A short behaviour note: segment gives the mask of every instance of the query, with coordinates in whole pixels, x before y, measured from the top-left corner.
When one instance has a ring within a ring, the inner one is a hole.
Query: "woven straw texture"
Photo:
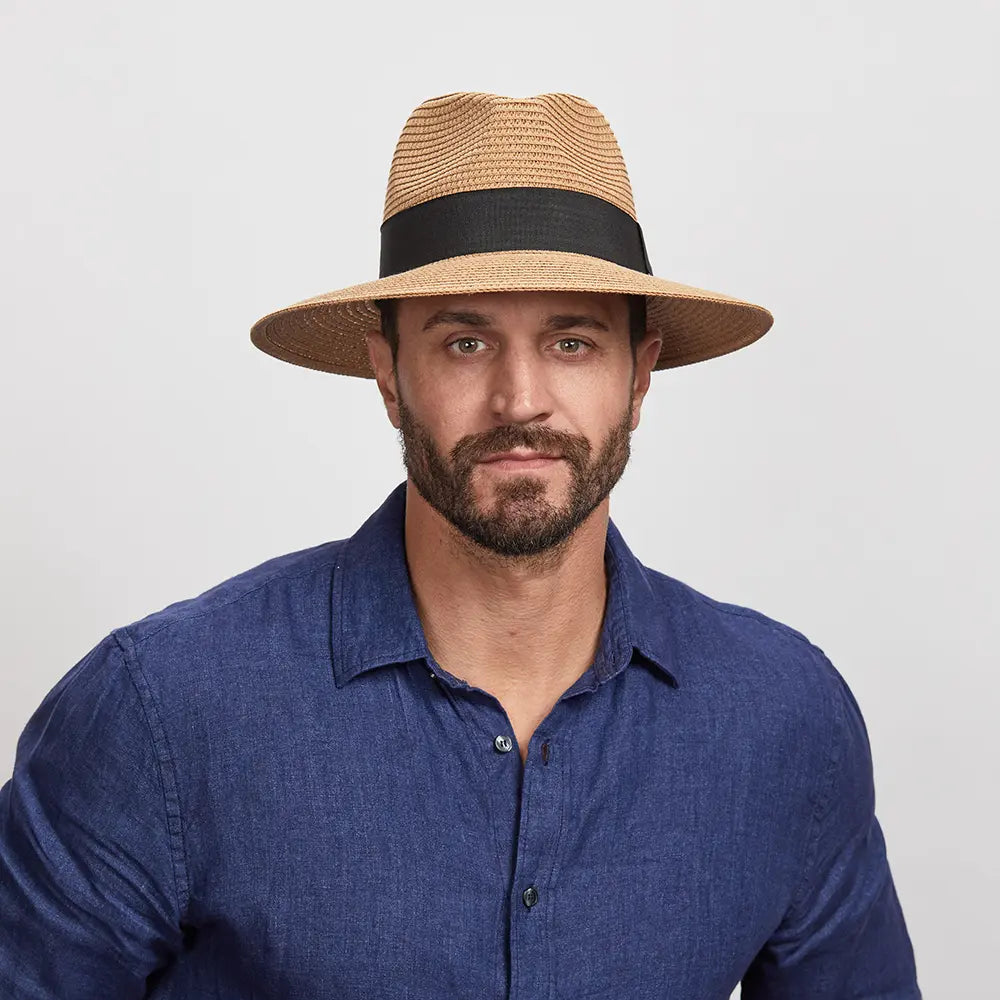
[[[665,340],[656,368],[676,367],[725,354],[757,340],[774,322],[767,309],[727,295],[666,280],[583,254],[531,249],[471,254],[437,261],[394,275],[305,299],[269,314],[252,325],[252,344],[281,360],[324,371],[372,378],[363,335],[380,324],[373,299],[522,290],[573,290],[646,295],[649,326],[658,328]],[[630,183],[617,141],[602,112],[582,98],[567,94],[544,94],[522,100],[486,93],[455,93],[427,100],[412,112],[398,140],[389,172],[383,220],[422,202],[463,191],[513,187],[561,188],[601,197],[636,219]]]
[[[411,114],[397,144],[389,174],[383,221],[398,212],[427,200],[461,191],[509,187],[548,187],[580,191],[607,200],[636,219],[633,198],[625,164],[614,134],[600,110],[580,98],[565,94],[547,94],[520,100],[479,93],[458,93],[426,101]]]

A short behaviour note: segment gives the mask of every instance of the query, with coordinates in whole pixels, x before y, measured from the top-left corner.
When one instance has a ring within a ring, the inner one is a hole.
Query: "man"
[[[609,518],[609,493],[623,472],[653,370],[707,359],[753,342],[772,324],[764,308],[652,276],[618,146],[601,112],[580,98],[552,93],[520,101],[488,94],[452,94],[423,103],[404,126],[389,175],[379,280],[294,304],[255,323],[252,342],[289,362],[375,380],[390,420],[402,437],[407,479],[351,538],[280,557],[108,635],[58,683],[28,723],[0,803],[0,995],[15,998],[585,998],[725,1000],[741,981],[743,998],[919,998],[913,953],[875,816],[871,752],[859,707],[839,672],[806,636],[755,611],[715,600],[638,562]]]

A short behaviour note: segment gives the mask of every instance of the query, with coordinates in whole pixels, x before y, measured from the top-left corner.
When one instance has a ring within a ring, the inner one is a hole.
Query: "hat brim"
[[[726,354],[754,342],[770,329],[774,319],[768,309],[721,293],[669,281],[598,258],[575,253],[532,250],[511,250],[473,254],[440,260],[401,273],[302,300],[262,317],[251,327],[251,341],[259,349],[281,360],[321,371],[367,378],[373,377],[363,336],[381,325],[375,299],[517,291],[578,291],[647,296],[647,326],[658,329],[664,341],[655,369],[682,366]]]

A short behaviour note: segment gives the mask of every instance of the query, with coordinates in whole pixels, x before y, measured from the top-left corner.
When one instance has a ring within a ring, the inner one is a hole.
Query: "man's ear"
[[[369,330],[365,337],[370,363],[390,421],[394,428],[400,429],[397,382],[391,347],[380,330]]]
[[[641,405],[649,388],[651,373],[659,357],[662,344],[662,337],[657,329],[648,329],[644,337],[636,347],[636,361],[632,392],[633,411],[632,422],[632,430],[637,429],[640,419]]]

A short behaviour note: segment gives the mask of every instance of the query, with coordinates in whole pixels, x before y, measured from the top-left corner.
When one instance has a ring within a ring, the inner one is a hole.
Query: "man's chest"
[[[203,777],[200,810],[208,822],[192,834],[193,887],[200,925],[186,960],[189,991],[203,975],[221,977],[234,997],[488,997],[492,996],[725,998],[781,916],[794,879],[800,833],[787,807],[797,798],[772,757],[748,752],[744,736],[650,723],[634,704],[629,713],[595,712],[584,697],[561,702],[537,725],[536,746],[547,746],[522,764],[499,738],[512,736],[510,714],[494,699],[442,697],[428,709],[388,697],[377,720],[362,711],[312,725],[298,742]]]

